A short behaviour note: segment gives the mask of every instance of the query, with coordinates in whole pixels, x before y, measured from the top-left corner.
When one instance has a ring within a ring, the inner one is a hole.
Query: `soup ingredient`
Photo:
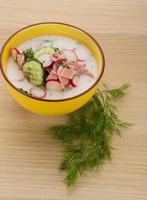
[[[29,82],[36,86],[42,86],[44,82],[44,72],[42,63],[36,59],[32,59],[32,60],[25,62],[25,64],[24,64],[22,69],[25,75]]]
[[[75,87],[78,85],[78,81],[79,77],[78,76],[74,76],[74,77],[71,82],[71,84],[74,88]]]
[[[43,54],[39,56],[38,59],[38,60],[44,65],[42,66],[46,68],[51,66],[52,62],[51,58],[49,54]]]
[[[20,55],[20,53],[18,49],[16,48],[12,48],[11,50],[11,54],[14,61],[16,62],[17,60],[18,55]]]
[[[55,52],[55,49],[53,47],[49,46],[44,46],[46,47],[43,47],[39,49],[35,52],[34,57],[37,58],[44,54],[50,54]]]
[[[62,52],[58,51],[60,52],[56,52],[51,55],[51,57],[52,61],[56,63],[57,64],[63,64],[63,62],[65,62],[67,60],[65,56]]]
[[[19,88],[20,91],[25,94],[29,95],[31,94],[27,91],[21,88]]]
[[[16,48],[12,48],[11,50],[11,54],[14,61],[17,62],[18,66],[19,64],[19,69],[21,69],[23,64],[24,64],[25,60],[25,59],[24,55],[20,53],[20,51]]]
[[[45,98],[46,92],[43,88],[36,87],[34,87],[30,89],[30,94],[34,97],[42,99],[44,96]]]
[[[26,61],[30,60],[34,58],[34,53],[32,48],[28,48],[30,49],[25,49],[27,50],[23,51],[22,55],[23,53],[25,60]]]
[[[102,91],[98,90],[93,97],[85,106],[69,115],[69,119],[67,124],[62,124],[51,127],[50,130],[64,145],[65,149],[62,162],[59,169],[67,172],[67,176],[64,180],[68,188],[74,185],[79,177],[80,176],[84,175],[86,170],[92,169],[96,169],[98,170],[102,169],[103,165],[106,161],[110,161],[112,157],[112,148],[111,144],[113,135],[118,134],[120,135],[120,130],[123,128],[127,128],[131,126],[129,123],[121,121],[118,117],[116,109],[113,102],[126,94],[127,90],[130,85],[126,83],[119,88],[110,90],[104,85],[104,89]]]
[[[52,80],[52,79],[56,80],[60,79],[58,77],[58,75],[56,71],[53,70],[55,69],[51,70],[51,71],[48,76],[47,75],[46,81]]]
[[[72,50],[68,49],[60,49],[53,46],[48,46],[44,45],[46,46],[42,46],[34,52],[32,48],[26,49],[21,53],[18,49],[14,48],[12,49],[11,53],[14,60],[19,65],[19,69],[24,73],[24,75],[28,81],[32,84],[37,87],[43,86],[46,90],[52,90],[63,91],[66,89],[72,89],[78,86],[78,81],[81,75],[87,75],[93,78],[94,78],[93,74],[88,70],[85,61],[80,61],[78,60],[78,56],[75,52],[76,48]],[[35,49],[35,46],[32,47]]]
[[[59,80],[55,79],[53,79],[49,80],[46,84],[46,90],[56,91],[60,91],[61,87],[60,89],[61,86]]]
[[[25,62],[25,58],[23,54],[19,54],[18,56],[17,54],[17,62],[19,66],[20,69],[22,69],[22,66]]]
[[[74,70],[72,70],[67,68],[63,68],[59,75],[65,78],[70,79],[74,79],[72,78],[76,75],[76,71]]]
[[[64,49],[62,52],[65,56],[67,60],[67,63],[73,62],[77,62],[78,58],[74,51],[68,49]]]

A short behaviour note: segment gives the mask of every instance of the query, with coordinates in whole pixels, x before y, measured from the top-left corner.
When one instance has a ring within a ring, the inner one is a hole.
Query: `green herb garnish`
[[[63,62],[63,67],[66,68],[68,68],[68,64],[64,63]]]
[[[55,47],[51,47],[53,48],[55,52],[59,51],[59,48]]]
[[[68,187],[73,186],[76,182],[79,176],[84,175],[86,170],[91,169],[95,169],[100,170],[103,166],[106,161],[110,161],[112,156],[112,144],[111,146],[112,137],[115,133],[120,135],[120,130],[123,128],[127,128],[131,126],[131,124],[122,121],[118,118],[116,106],[113,103],[113,101],[125,95],[129,86],[128,82],[127,84],[123,84],[120,88],[109,90],[104,84],[104,90],[98,90],[89,102],[85,106],[69,115],[69,119],[67,124],[57,125],[50,128],[50,130],[65,146],[65,152],[59,169],[67,172],[67,175],[65,179],[65,182]]]
[[[34,58],[34,53],[32,48],[28,48],[30,49],[25,49],[27,50],[23,51],[23,55],[24,55],[26,61],[31,59]]]

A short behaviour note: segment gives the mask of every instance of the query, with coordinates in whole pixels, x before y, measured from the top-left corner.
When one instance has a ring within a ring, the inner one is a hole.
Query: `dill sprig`
[[[23,55],[24,55],[26,61],[31,59],[34,58],[34,53],[32,48],[28,48],[30,49],[25,49],[27,50],[23,51]]]
[[[105,85],[102,91],[98,90],[87,104],[80,109],[70,114],[67,124],[57,125],[50,128],[50,130],[59,140],[63,142],[65,149],[62,162],[61,161],[60,170],[66,171],[67,175],[64,180],[67,186],[69,187],[74,185],[79,177],[85,174],[85,171],[89,169],[95,169],[100,170],[103,166],[106,161],[110,161],[112,156],[112,144],[111,146],[112,137],[115,133],[120,135],[121,128],[127,128],[131,126],[129,123],[121,121],[118,117],[117,113],[117,109],[113,102],[117,99],[125,95],[129,86],[128,82],[120,87],[116,89],[110,89]]]

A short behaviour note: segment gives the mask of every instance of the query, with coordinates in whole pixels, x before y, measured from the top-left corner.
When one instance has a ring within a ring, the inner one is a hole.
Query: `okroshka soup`
[[[100,72],[96,66],[96,61],[92,53],[85,45],[78,41],[70,38],[59,35],[52,35],[48,36],[37,37],[27,41],[18,46],[11,49],[11,53],[9,59],[8,58],[7,76],[11,83],[17,88],[21,91],[29,95],[33,96],[37,98],[53,100],[69,98],[77,95],[85,91],[93,85],[96,80],[98,75]]]
[[[11,44],[8,50],[9,52],[7,58],[6,65],[4,68],[2,61],[4,51],[7,44],[3,47],[1,58],[2,67],[2,71],[5,75],[8,82],[24,96],[24,95],[37,101],[52,102],[59,102],[68,101],[78,98],[88,91],[90,91],[92,87],[96,85],[103,72],[104,63],[103,56],[99,55],[99,59],[87,44],[82,41],[75,38],[68,34],[61,34],[59,30],[60,35],[56,33],[54,34],[36,34],[36,37],[29,37],[22,41],[15,44]],[[65,113],[67,113],[66,109],[71,111],[73,110],[65,107]],[[57,116],[59,111],[54,111]],[[76,108],[80,107],[77,102]],[[69,26],[65,25],[59,24],[59,26]],[[77,28],[71,27],[75,30]],[[51,113],[48,110],[47,113]]]

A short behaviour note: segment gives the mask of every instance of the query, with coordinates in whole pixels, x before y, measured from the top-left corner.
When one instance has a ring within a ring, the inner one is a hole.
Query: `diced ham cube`
[[[63,69],[63,67],[64,66],[60,65],[57,71],[57,74],[60,75]]]
[[[54,63],[53,65],[53,69],[56,73],[57,72],[57,68],[58,70],[56,63]]]
[[[66,68],[64,68],[61,73],[60,76],[68,79],[72,79],[76,73],[76,71],[75,70],[71,70]]]
[[[59,80],[61,85],[61,91],[63,91],[68,84],[69,80],[69,79],[62,77],[59,76]]]
[[[74,76],[74,77],[71,82],[71,84],[74,88],[75,87],[79,84],[78,83],[79,76]]]
[[[66,62],[66,58],[64,54],[60,52],[56,52],[52,54],[51,57],[52,61],[56,62],[58,64],[62,64],[65,60]]]
[[[47,81],[52,79],[57,80],[58,79],[58,75],[53,69],[47,77],[46,80]]]

